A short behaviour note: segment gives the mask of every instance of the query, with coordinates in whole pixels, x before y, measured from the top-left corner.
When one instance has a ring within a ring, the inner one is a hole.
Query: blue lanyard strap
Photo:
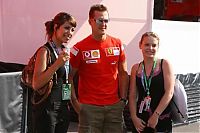
[[[142,76],[141,81],[142,79],[142,84],[144,88],[147,93],[147,96],[151,95],[150,94],[150,88],[151,82],[155,68],[157,63],[156,59],[154,59],[154,61],[151,71],[149,78],[148,79],[146,74],[144,60],[142,63]]]
[[[70,68],[69,60],[67,60],[64,65],[66,72],[66,83],[70,82],[68,81],[69,77],[68,78],[69,74]],[[70,54],[70,49],[67,47],[66,46],[67,53]]]
[[[58,58],[59,52],[54,42],[52,41],[50,41],[50,43],[54,51],[54,53],[56,57],[57,58]]]
[[[67,61],[64,65],[66,73],[66,83],[68,83],[68,79],[69,69],[69,61]],[[54,50],[54,51],[56,58],[58,58],[59,52],[54,42],[52,41],[50,41],[51,44]],[[68,50],[69,50],[69,48],[65,48]],[[64,47],[65,46],[61,47],[64,48]]]

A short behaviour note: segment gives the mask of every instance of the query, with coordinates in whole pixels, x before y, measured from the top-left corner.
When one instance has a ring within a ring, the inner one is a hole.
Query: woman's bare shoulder
[[[136,73],[137,69],[138,70],[140,63],[137,63],[133,65],[131,71],[131,73]]]

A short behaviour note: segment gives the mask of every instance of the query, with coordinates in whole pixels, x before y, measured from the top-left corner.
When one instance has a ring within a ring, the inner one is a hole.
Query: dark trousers
[[[41,106],[43,107],[39,107],[33,108],[33,114],[32,118],[33,122],[33,133],[66,133],[68,129],[70,120],[70,111],[69,106],[67,102],[53,102],[53,103],[46,105]]]
[[[165,119],[167,120],[159,120],[155,130],[151,128],[147,127],[145,127],[143,132],[140,133],[172,133],[172,121],[169,119]],[[137,133],[136,129],[134,128],[132,131],[132,133]]]

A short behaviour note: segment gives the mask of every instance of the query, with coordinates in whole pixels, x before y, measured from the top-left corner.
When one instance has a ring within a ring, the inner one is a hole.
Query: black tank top
[[[66,78],[66,74],[65,67],[63,66],[59,68],[56,72],[56,74],[54,74],[53,83],[53,85],[51,93],[49,97],[49,100],[52,102],[61,102],[62,100],[62,85],[64,82]],[[50,50],[52,62],[52,64],[56,61],[56,57],[52,48],[48,42],[46,45]]]
[[[146,93],[142,84],[141,78],[141,74],[137,74],[136,77],[136,84],[138,92],[137,110],[137,115],[145,121],[148,121],[149,117],[152,115],[159,103],[161,99],[164,94],[164,80],[162,68],[162,61],[164,60],[161,60],[161,66],[160,66],[158,71],[153,74],[155,75],[153,75],[150,87],[150,95],[151,99],[150,110],[149,112],[143,110],[143,112],[141,113],[139,113],[139,107],[142,100],[146,97]],[[159,119],[163,119],[167,118],[167,120],[170,116],[170,110],[169,105],[163,112],[159,118]]]

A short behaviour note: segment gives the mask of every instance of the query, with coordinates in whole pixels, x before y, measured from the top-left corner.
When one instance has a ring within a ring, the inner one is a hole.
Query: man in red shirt
[[[89,23],[92,29],[92,34],[87,37],[73,46],[71,50],[71,56],[70,63],[72,66],[72,73],[71,78],[78,72],[79,76],[78,93],[78,101],[76,97],[75,91],[72,84],[72,95],[71,99],[73,106],[79,115],[79,133],[86,133],[90,132],[101,133],[107,132],[112,133],[121,133],[123,129],[122,122],[123,124],[122,114],[126,99],[126,95],[128,83],[127,65],[123,46],[120,40],[106,34],[108,24],[109,20],[109,16],[107,8],[103,4],[99,4],[91,6],[89,13]]]

